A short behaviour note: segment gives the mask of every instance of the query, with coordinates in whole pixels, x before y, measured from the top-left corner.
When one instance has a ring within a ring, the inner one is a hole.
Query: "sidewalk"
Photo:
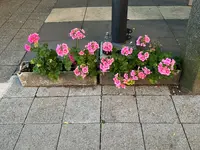
[[[143,86],[133,87],[129,87],[125,90],[118,90],[113,86],[73,88],[56,87],[48,88],[23,88],[16,77],[11,78],[11,87],[0,102],[0,149],[5,150],[15,149],[16,150],[47,150],[65,150],[71,150],[102,149],[106,150],[110,149],[117,150],[183,150],[198,150],[200,146],[199,140],[200,134],[200,96],[175,96],[170,94],[168,87],[161,86],[159,87],[149,87]]]
[[[17,78],[14,74],[22,60],[30,60],[34,55],[28,52],[26,55],[23,47],[26,42],[28,34],[35,32],[39,32],[42,42],[48,42],[51,48],[55,49],[57,44],[64,42],[71,46],[75,43],[68,36],[69,31],[73,28],[78,27],[82,27],[87,31],[87,36],[86,40],[82,40],[81,45],[84,46],[89,40],[95,40],[99,42],[104,39],[105,32],[110,32],[111,28],[111,0],[16,0],[0,0],[0,150],[57,150],[94,150],[200,150],[200,96],[182,95],[172,95],[167,86],[143,86],[129,87],[125,90],[118,90],[113,86],[79,87],[80,88],[66,87],[57,87],[47,88],[43,87],[25,88],[21,86]],[[184,47],[184,42],[185,30],[190,9],[187,5],[187,0],[129,0],[129,17],[128,26],[135,29],[133,36],[133,41],[138,35],[147,34],[154,40],[159,40],[163,46],[163,51],[170,51],[175,55],[179,55]]]

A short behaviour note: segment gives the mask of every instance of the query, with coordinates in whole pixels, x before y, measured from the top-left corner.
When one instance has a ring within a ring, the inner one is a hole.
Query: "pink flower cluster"
[[[170,75],[172,70],[174,70],[174,66],[176,62],[175,61],[174,59],[167,58],[165,59],[161,59],[163,60],[159,63],[158,68],[158,72],[163,75],[169,76]]]
[[[68,45],[64,43],[62,44],[58,44],[56,48],[56,51],[58,55],[59,56],[64,57],[62,56],[68,55],[69,51]]]
[[[146,47],[146,44],[150,43],[150,37],[149,39],[148,35],[144,35],[146,36],[139,36],[136,42],[136,44],[137,46]]]
[[[130,47],[126,46],[122,48],[121,53],[123,55],[127,56],[132,54],[133,50],[133,48],[128,48]]]
[[[77,68],[73,71],[74,73],[77,77],[80,76],[84,79],[87,75],[89,72],[88,66],[81,65],[79,68],[79,66],[75,67]]]
[[[104,42],[102,46],[103,47],[103,51],[108,52],[112,52],[113,46],[111,42]]]
[[[79,53],[80,56],[83,56],[85,54],[84,51],[85,50],[81,50]]]
[[[85,38],[85,31],[83,29],[75,28],[71,30],[69,34],[72,39],[75,40],[75,39],[79,40]]]
[[[31,44],[36,44],[37,46],[39,39],[40,39],[39,34],[35,33],[31,34],[28,36],[28,42]],[[24,47],[27,52],[30,52],[31,50],[31,46],[27,44],[25,44]]]
[[[114,77],[113,79],[114,83],[117,88],[121,88],[125,89],[126,87],[126,85],[122,83],[120,79],[119,78],[118,72]]]
[[[142,61],[142,62],[146,61],[149,57],[149,53],[147,52],[146,51],[143,55],[143,51],[140,51],[138,54],[138,59]]]
[[[119,76],[117,73],[113,79],[114,83],[117,88],[125,88],[127,84],[128,85],[130,83],[134,83],[136,81],[140,79],[145,79],[147,75],[151,74],[150,68],[149,70],[147,67],[143,67],[145,68],[142,68],[142,71],[138,71],[132,70],[130,73],[130,77],[129,74],[125,73],[122,80],[120,80]]]
[[[39,34],[35,33],[31,34],[28,36],[28,41],[30,44],[34,43],[38,43],[39,39],[40,39]]]
[[[89,52],[91,55],[95,55],[94,54],[97,49],[99,49],[99,45],[96,41],[92,41],[88,43],[85,47]]]
[[[101,72],[104,72],[102,73],[107,72],[110,68],[110,67],[114,61],[114,58],[109,58],[111,59],[107,58],[102,58],[101,61],[100,66]]]

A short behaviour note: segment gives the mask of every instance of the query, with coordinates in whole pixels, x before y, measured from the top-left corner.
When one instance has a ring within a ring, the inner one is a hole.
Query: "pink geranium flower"
[[[85,38],[85,31],[83,29],[75,28],[71,30],[69,34],[72,39],[75,40],[75,39],[79,40]]]
[[[82,49],[79,53],[80,56],[81,54],[81,56],[85,54],[83,50]]]
[[[144,35],[146,36],[139,36],[137,40],[136,39],[136,44],[137,46],[146,47],[146,44],[150,43],[150,37],[149,39],[148,35]]]
[[[35,33],[31,34],[28,36],[28,41],[30,44],[34,43],[38,43],[39,39],[40,39],[39,34]]]
[[[122,48],[121,53],[123,55],[127,56],[132,54],[133,50],[134,49],[127,47],[129,46],[126,46]]]
[[[167,58],[165,59],[161,59],[163,60],[159,63],[158,67],[158,71],[161,75],[165,75],[168,76],[172,73],[170,72],[174,70],[174,66],[176,62],[175,61],[174,59]]]
[[[88,72],[88,66],[84,66],[86,67],[82,67],[82,72],[85,74],[89,73]]]
[[[92,41],[88,43],[85,47],[89,52],[91,55],[95,55],[94,54],[97,49],[99,49],[99,45],[96,41]]]
[[[69,51],[69,49],[67,44],[63,43],[64,44],[58,44],[56,50],[56,51],[58,55],[59,56],[64,57],[62,56],[68,55]]]
[[[26,43],[24,47],[27,52],[30,52],[31,50],[31,46],[27,44]]]
[[[104,42],[102,46],[103,47],[103,51],[108,52],[112,52],[113,46],[111,42]]]
[[[142,68],[143,72],[147,75],[151,74],[150,68],[149,70],[147,67],[143,67],[145,68]]]
[[[74,71],[73,71],[76,76],[80,76],[81,74],[80,70],[79,72],[79,68],[78,65]]]
[[[145,79],[146,78],[146,74],[145,76],[144,71],[143,73],[142,71],[138,73],[138,77],[141,79]]]
[[[146,51],[143,55],[143,51],[140,51],[138,54],[138,59],[142,61],[142,62],[146,61],[149,57],[149,53],[147,52]]]
[[[103,72],[103,73],[108,71],[110,68],[110,67],[114,61],[114,58],[109,58],[111,59],[107,58],[103,58],[101,59],[100,68],[101,72]]]

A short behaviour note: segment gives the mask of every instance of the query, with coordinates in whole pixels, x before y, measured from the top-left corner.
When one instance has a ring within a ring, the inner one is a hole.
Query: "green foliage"
[[[41,75],[46,76],[50,79],[53,80],[57,80],[59,76],[62,69],[62,61],[57,57],[57,53],[53,50],[48,48],[48,44],[43,44],[42,46],[38,45],[37,47],[32,47],[31,50],[32,51],[36,53],[36,57],[32,59],[30,63],[34,65],[33,72],[35,72]]]

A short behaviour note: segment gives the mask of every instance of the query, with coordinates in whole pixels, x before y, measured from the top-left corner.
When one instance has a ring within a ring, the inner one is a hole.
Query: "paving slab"
[[[17,29],[15,28],[6,29],[4,28],[0,28],[0,36],[3,37],[14,37],[17,33],[19,31],[18,27]]]
[[[159,7],[153,6],[129,6],[128,9],[128,19],[133,20],[162,20],[163,18],[163,17],[158,8]]]
[[[174,100],[175,106],[179,116],[181,122],[184,123],[198,123],[199,125],[200,121],[200,96],[193,96],[185,95],[183,96],[172,96],[173,100]]]
[[[166,19],[188,19],[189,17],[190,12],[191,8],[192,7],[186,6],[159,6],[160,11],[162,14],[165,20]]]
[[[46,22],[64,22],[79,21],[83,21],[86,9],[86,7],[80,7],[82,8],[78,7],[80,8],[54,8],[50,14],[45,21]],[[74,13],[75,12],[77,13]]]
[[[0,148],[3,150],[9,150],[13,149],[16,142],[20,133],[22,126],[23,125],[16,124],[14,125],[0,125]]]
[[[24,22],[19,20],[17,21],[8,21],[0,28],[3,29],[7,29],[8,30],[13,28],[16,29],[20,29],[24,23]]]
[[[136,104],[136,100],[135,97],[131,96],[103,96],[102,99],[102,120],[104,120],[106,122],[139,122],[137,108]]]
[[[200,146],[199,138],[200,136],[200,125],[198,124],[183,124],[188,140],[192,149],[193,150],[198,150]]]
[[[39,34],[40,34],[41,41],[54,41],[67,40],[72,39],[69,36],[70,31],[75,28],[80,28],[82,23],[82,21],[78,22],[67,22],[63,23],[65,22],[59,23],[45,23],[40,30]]]
[[[53,96],[63,97],[68,96],[69,88],[65,87],[40,87],[38,90],[36,95],[39,97],[55,97]]]
[[[66,110],[64,117],[64,121],[66,122],[75,123],[99,123],[100,121],[100,96],[88,96],[84,97],[69,97],[67,101],[67,105]]]
[[[30,13],[16,14],[15,12],[9,19],[8,21],[11,21],[16,22],[14,21],[19,22],[25,22],[28,18],[30,15]]]
[[[97,95],[101,95],[101,86],[95,86],[91,87],[71,87],[69,92],[69,96],[84,96]]]
[[[88,0],[88,7],[109,7],[107,6],[111,7],[112,5],[112,1],[110,0],[100,0],[102,1],[96,0]]]
[[[8,36],[0,36],[0,45],[1,45],[0,49],[0,53],[5,49],[12,39],[14,37]]]
[[[0,56],[0,64],[3,65],[19,65],[21,61],[25,54],[25,51],[3,51],[1,55]]]
[[[178,123],[178,117],[177,117],[175,109],[173,105],[172,99],[168,96],[137,96],[137,100],[139,112],[141,122],[144,123]]]
[[[107,20],[111,20],[112,16],[111,18],[112,10],[112,8],[110,7],[88,7],[87,10],[85,17],[85,19],[83,20],[88,21],[100,21]]]
[[[151,150],[190,150],[190,149],[182,128],[180,124],[143,124],[143,128],[144,136],[145,141],[146,149]]]
[[[3,97],[6,92],[10,87],[10,84],[6,82],[4,83],[0,83],[0,99]]]
[[[163,20],[157,20],[154,19],[150,20],[130,20],[127,22],[127,26],[132,29],[132,28],[136,28],[135,29],[133,33],[133,37],[134,36],[132,40],[134,40],[134,38],[138,38],[138,36],[148,34],[150,38],[167,37],[174,37],[174,36],[171,31],[169,27],[165,21]]]
[[[83,28],[86,32],[86,36],[87,40],[91,41],[95,41],[100,42],[104,40],[106,33],[107,32],[112,33],[110,32],[111,30],[111,21],[84,21],[83,26]]]
[[[0,27],[8,20],[6,19],[0,19]]]
[[[0,102],[0,124],[15,123],[23,123],[30,107],[31,103],[33,99],[31,98],[3,98]]]
[[[17,150],[25,150],[29,149],[34,150],[55,150],[56,148],[58,138],[61,125],[59,124],[32,124],[34,125],[28,124],[27,126],[26,124],[21,134],[18,142],[15,148]]]
[[[29,18],[29,19],[34,20],[40,20],[45,21],[49,14],[50,13],[39,13],[35,12],[37,13],[32,13]]]
[[[66,102],[66,98],[64,97],[49,97],[47,98],[35,98],[30,110],[30,111],[27,118],[26,123],[61,123],[62,118],[63,116],[65,104]]]
[[[155,6],[155,2],[154,4],[153,0],[141,0],[143,1],[139,0],[129,0],[128,3],[129,6]]]
[[[5,93],[4,97],[34,97],[36,93],[37,89],[37,87],[22,87],[22,86],[17,76],[12,76],[10,80],[9,81],[11,85],[11,86],[7,92]]]
[[[174,35],[176,38],[181,38],[179,37],[184,38],[186,35],[186,31],[187,27],[188,19],[181,19],[183,20],[177,19],[170,19],[166,20],[166,21],[169,27],[172,31]]]
[[[135,87],[136,93],[136,95],[170,95],[170,92],[168,87],[166,86],[137,86]]]
[[[161,0],[163,1],[159,0],[153,0],[154,3],[159,6],[187,6],[188,5],[188,1],[186,0]]]
[[[103,95],[135,95],[135,90],[133,86],[127,86],[126,89],[119,89],[114,86],[103,86],[102,91]]]
[[[140,124],[126,123],[121,123],[109,124],[107,123],[102,125],[102,130],[101,149],[104,150],[109,150],[107,149],[114,150],[125,150],[123,149],[130,150],[144,150],[144,147],[142,135]]]
[[[15,71],[17,67],[18,66],[0,66],[0,83],[7,82]]]
[[[44,22],[44,20],[36,20],[28,19],[22,27],[22,28],[31,29],[35,29],[37,31],[41,28]]]
[[[30,34],[37,32],[37,30],[33,29],[20,29],[18,33],[15,35],[14,39],[27,39]]]
[[[50,13],[53,7],[54,6],[48,6],[50,7],[46,6],[48,7],[44,6],[40,6],[40,5],[35,8],[37,9],[34,9],[33,13]]]
[[[27,40],[28,39],[13,39],[9,44],[5,50],[6,51],[25,51],[24,46],[24,45],[28,43]]]
[[[69,1],[63,0],[58,0],[56,4],[55,3],[55,8],[67,8],[74,7],[72,8],[79,7],[86,7],[87,5],[87,1],[89,0],[80,0],[82,1],[78,0],[67,0]]]
[[[100,125],[98,124],[69,124],[67,125],[63,125],[62,128],[58,146],[58,150],[64,150],[62,149],[73,150],[79,150],[83,149],[94,150],[99,150],[100,134]]]

